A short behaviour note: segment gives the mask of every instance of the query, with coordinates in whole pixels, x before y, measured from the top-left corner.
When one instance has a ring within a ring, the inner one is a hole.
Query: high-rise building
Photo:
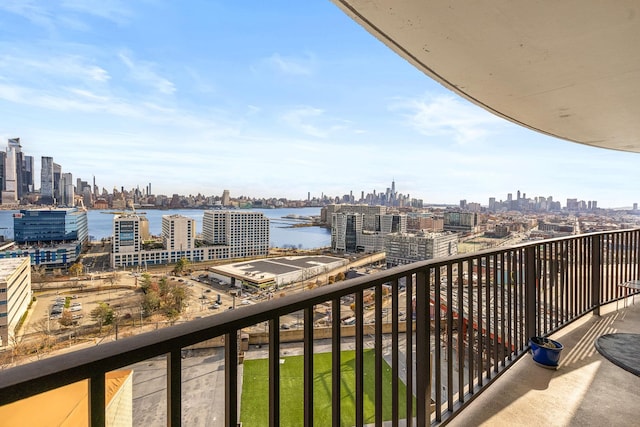
[[[53,158],[46,156],[42,156],[41,161],[41,176],[40,199],[40,204],[51,205],[54,203],[54,165]]]
[[[53,193],[54,203],[57,204],[61,203],[62,199],[62,185],[61,181],[62,177],[62,166],[54,162],[53,165]]]
[[[134,214],[123,214],[114,216],[113,231],[113,238],[112,253],[134,253],[139,251],[142,247],[141,228],[141,216]]]
[[[0,347],[5,347],[11,344],[15,329],[24,313],[27,311],[31,298],[31,271],[29,257],[0,259]]]
[[[4,191],[5,187],[5,166],[6,152],[4,151],[0,151],[0,203],[2,200],[2,192]]]
[[[204,212],[203,221],[203,238],[208,244],[229,246],[229,258],[238,258],[252,256],[267,256],[269,248],[269,219],[260,212],[237,211],[231,210],[212,210]]]
[[[4,168],[4,185],[2,193],[2,203],[5,205],[17,204],[19,200],[18,195],[17,161],[21,156],[21,150],[18,137],[13,139],[9,139],[5,157]]]
[[[170,250],[181,250],[193,249],[195,246],[196,230],[196,223],[194,219],[185,216],[174,214],[176,215],[162,215],[162,238],[164,248]]]
[[[354,253],[358,251],[357,243],[358,241],[358,235],[362,233],[363,229],[363,219],[364,215],[360,213],[346,212],[340,212],[332,214],[331,241],[332,250],[336,252],[349,252]]]
[[[69,207],[73,207],[75,205],[74,198],[75,200],[75,195],[73,182],[73,178],[71,173],[63,173],[61,181],[61,190],[62,194],[61,197],[61,201],[60,201],[63,206]]]
[[[229,190],[223,190],[223,192],[221,200],[222,206],[230,206],[230,195]]]
[[[18,197],[21,198],[25,195],[34,191],[34,160],[33,156],[28,156],[24,155],[22,161],[22,168],[21,173],[22,177],[21,184],[21,189],[18,193]]]

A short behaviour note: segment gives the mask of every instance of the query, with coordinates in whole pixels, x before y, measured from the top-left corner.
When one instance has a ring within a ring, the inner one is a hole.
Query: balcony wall
[[[321,391],[314,386],[314,352],[328,351],[332,357],[330,421],[334,425],[361,425],[386,421],[420,426],[448,422],[528,351],[528,337],[553,334],[588,313],[598,314],[602,305],[626,297],[629,291],[618,286],[621,282],[638,278],[640,230],[585,234],[577,237],[541,241],[495,250],[417,263],[229,311],[183,324],[9,369],[0,372],[0,406],[78,381],[89,379],[90,424],[98,426],[105,424],[105,373],[161,356],[166,357],[166,396],[163,411],[168,425],[188,424],[191,408],[184,396],[192,391],[184,389],[184,348],[218,337],[224,344],[224,403],[214,403],[221,409],[220,425],[235,425],[241,418],[240,398],[242,383],[242,366],[238,364],[247,356],[239,346],[239,333],[257,325],[264,325],[262,340],[268,336],[268,347],[263,352],[269,365],[268,406],[263,418],[271,425],[280,425],[284,409],[281,399],[281,358],[294,347],[304,358],[303,378],[304,414],[299,425],[314,425],[314,396]],[[340,353],[350,347],[354,353],[354,397],[341,395],[340,385],[346,374],[340,368]],[[301,311],[304,328],[297,332],[300,342],[287,344],[280,322],[280,317]],[[332,323],[322,329],[315,328],[315,307],[330,307]],[[342,399],[351,399],[355,407],[353,417],[345,420]],[[364,353],[370,349],[374,354],[374,369],[369,371],[364,362]],[[390,365],[391,381],[385,384],[382,374],[384,362]],[[355,318],[355,324],[347,330],[337,319]],[[413,392],[401,400],[402,385]],[[365,399],[371,399],[374,409],[365,411]],[[400,420],[402,411],[413,416]]]

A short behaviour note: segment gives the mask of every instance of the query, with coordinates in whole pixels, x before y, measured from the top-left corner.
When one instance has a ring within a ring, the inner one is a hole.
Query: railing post
[[[537,314],[536,293],[537,289],[536,276],[536,270],[535,247],[530,246],[525,248],[525,291],[525,330],[527,339],[537,335]]]
[[[592,246],[591,250],[592,252],[591,257],[592,261],[591,266],[592,269],[591,274],[592,279],[591,286],[591,294],[593,311],[593,315],[600,316],[601,294],[600,295],[601,287],[601,242],[602,234],[592,236]]]
[[[168,360],[167,367],[167,408],[168,412],[167,421],[167,425],[172,427],[181,426],[181,420],[182,387],[181,370],[181,348],[173,349],[167,356]]]
[[[225,334],[225,425],[230,426],[236,426],[238,422],[238,337],[239,331],[235,331]]]
[[[89,378],[89,425],[92,427],[102,427],[106,425],[105,410],[105,372],[100,372],[96,375]]]

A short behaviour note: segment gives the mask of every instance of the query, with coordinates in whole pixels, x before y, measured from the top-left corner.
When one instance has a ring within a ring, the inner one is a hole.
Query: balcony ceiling
[[[332,0],[346,13],[384,43],[427,75],[474,103],[508,120],[546,134],[593,146],[640,153],[640,3],[634,0],[607,1],[585,0],[545,1],[517,0],[434,1],[424,0]]]

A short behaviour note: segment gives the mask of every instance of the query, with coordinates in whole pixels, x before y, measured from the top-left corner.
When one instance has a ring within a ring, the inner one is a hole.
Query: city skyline
[[[596,200],[603,209],[630,206],[636,201],[637,153],[623,153],[562,141],[518,127],[466,102],[429,79],[373,38],[329,1],[297,3],[279,1],[249,5],[203,2],[176,4],[161,0],[134,4],[113,1],[91,2],[8,1],[0,5],[0,21],[3,31],[0,77],[0,140],[21,137],[23,150],[34,157],[39,172],[41,156],[51,156],[75,177],[90,181],[94,175],[101,188],[133,188],[151,183],[157,193],[221,194],[223,190],[258,198],[279,197],[302,200],[321,196],[385,190],[393,176],[402,193],[429,203],[458,204],[461,198],[486,205],[490,197],[500,198],[520,187],[531,197],[542,196],[564,202],[569,198]]]

